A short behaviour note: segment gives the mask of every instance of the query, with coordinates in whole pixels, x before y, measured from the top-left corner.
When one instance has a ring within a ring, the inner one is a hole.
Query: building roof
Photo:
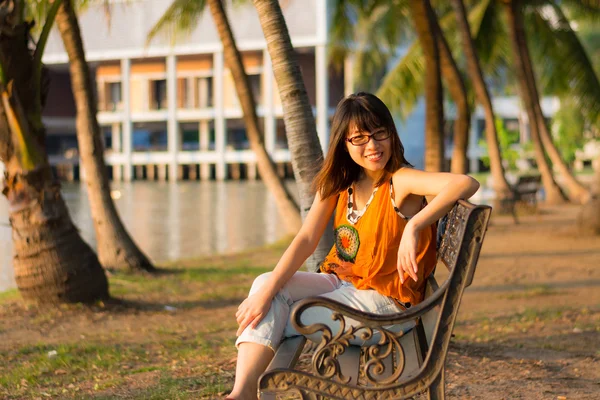
[[[94,4],[80,14],[79,20],[88,61],[96,61],[181,54],[209,53],[221,50],[221,44],[208,9],[201,17],[196,28],[188,35],[180,35],[174,44],[168,34],[158,35],[148,46],[146,42],[148,33],[172,2],[165,0],[113,0],[110,9],[110,22],[102,4]],[[287,0],[281,2],[283,12],[294,47],[313,46],[326,43],[326,0]],[[256,10],[252,3],[240,5],[228,5],[229,18],[240,50],[263,49],[266,45]],[[68,60],[56,27],[51,34],[45,51],[44,62],[48,64],[63,64]]]

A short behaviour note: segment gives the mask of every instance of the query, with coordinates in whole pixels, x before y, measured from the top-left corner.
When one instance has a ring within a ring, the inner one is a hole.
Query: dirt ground
[[[120,276],[111,277],[111,287],[116,296],[127,301],[121,304],[102,304],[91,307],[65,307],[51,311],[25,306],[17,298],[0,301],[0,398],[88,398],[99,399],[122,398],[220,398],[231,388],[235,365],[235,352],[232,345],[235,331],[234,312],[255,275],[273,266],[282,250],[281,246],[266,252],[213,258],[209,267],[197,267],[197,261],[177,263],[179,278],[168,274],[151,282]],[[447,363],[447,397],[451,399],[600,399],[600,238],[579,238],[574,224],[577,206],[541,207],[539,214],[522,216],[520,225],[514,225],[510,218],[494,216],[486,237],[473,284],[464,295]],[[74,355],[58,363],[45,360],[53,349]],[[244,266],[227,275],[220,270],[233,263]]]

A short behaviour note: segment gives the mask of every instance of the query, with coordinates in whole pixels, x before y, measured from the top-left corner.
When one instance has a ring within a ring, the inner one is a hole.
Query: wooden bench
[[[533,212],[537,210],[537,194],[541,186],[541,175],[521,175],[515,184],[511,186],[512,198],[504,199],[501,206],[504,213],[510,213],[513,217],[514,221],[518,224],[518,220],[516,212],[516,208],[518,204],[525,206],[529,210]]]
[[[297,330],[305,335],[317,332],[322,332],[321,342],[314,351],[308,370],[299,370],[296,364],[305,346],[306,336],[298,336],[284,340],[278,349],[273,360],[259,381],[260,399],[275,399],[275,393],[294,391],[306,399],[405,399],[427,391],[429,399],[444,399],[444,366],[453,328],[464,289],[471,284],[491,211],[489,206],[476,206],[461,199],[439,224],[438,260],[449,269],[448,277],[439,287],[433,276],[428,278],[424,301],[399,314],[377,315],[361,312],[327,298],[313,297],[302,300],[292,313],[291,319]],[[326,307],[332,310],[332,317],[340,322],[341,329],[334,333],[324,324],[305,326],[301,323],[301,315],[307,309],[314,306]],[[360,347],[349,344],[349,340],[356,337],[359,330],[362,339],[368,339],[371,335],[378,334],[380,339],[377,343]],[[384,327],[414,321],[417,326],[406,333],[394,333]],[[344,322],[344,315],[358,322],[348,326]]]

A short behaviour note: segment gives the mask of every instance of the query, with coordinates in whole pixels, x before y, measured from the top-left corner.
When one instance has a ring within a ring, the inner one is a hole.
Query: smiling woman
[[[435,224],[458,200],[472,196],[480,185],[468,176],[445,173],[428,173],[413,169],[404,156],[404,150],[389,110],[381,100],[369,93],[357,93],[344,99],[338,104],[332,123],[329,149],[323,167],[314,180],[315,200],[301,229],[272,272],[263,274],[256,279],[247,298],[239,307],[236,316],[239,326],[237,343],[239,351],[235,385],[229,399],[256,398],[257,380],[269,363],[282,338],[299,334],[289,320],[290,312],[301,299],[311,296],[320,296],[333,299],[361,311],[382,315],[402,312],[423,300],[426,279],[433,271],[436,261]],[[312,252],[332,215],[334,219],[335,244],[320,265],[321,273],[296,272]],[[309,325],[316,323],[327,324],[334,335],[339,328],[338,322],[334,322],[328,308],[303,313],[303,323]],[[413,324],[401,324],[390,329],[400,332],[412,329]],[[430,204],[423,200],[426,195],[436,196]]]

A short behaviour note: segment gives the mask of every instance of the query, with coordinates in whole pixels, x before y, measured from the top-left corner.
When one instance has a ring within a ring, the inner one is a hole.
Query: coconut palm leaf
[[[165,34],[170,38],[172,43],[184,36],[189,34],[195,29],[204,10],[206,5],[206,0],[174,0],[169,7],[153,27],[148,34],[146,43],[148,44],[159,34]]]
[[[567,96],[575,100],[590,121],[600,121],[600,82],[587,53],[563,12],[560,6],[555,2],[551,1],[548,7],[535,7],[525,14],[526,24],[530,37],[536,37],[530,44],[533,53],[540,62],[536,63],[537,75],[541,91],[563,97]]]
[[[423,94],[425,65],[423,53],[418,41],[414,41],[405,54],[400,60],[389,72],[385,77],[379,89],[376,94],[387,104],[391,111],[397,114],[403,119],[408,116]]]
[[[39,22],[46,21],[48,15],[54,2],[49,0],[23,0],[24,10],[24,15],[25,19]],[[78,14],[91,6],[98,6],[100,1],[94,0],[74,0],[73,2]],[[101,0],[101,4],[104,9],[104,12],[108,23],[110,23],[111,0]],[[35,36],[40,35],[43,27],[42,23],[36,23],[31,31]]]
[[[480,60],[483,71],[486,76],[499,78],[506,69],[511,52],[509,37],[503,19],[502,5],[495,0],[486,0],[476,4],[470,11],[469,20],[472,28],[472,34],[476,50]]]
[[[423,93],[424,87],[423,74],[424,76],[424,60],[419,41],[415,40],[400,59],[396,63],[384,77],[381,84],[377,90],[377,94],[401,119],[405,119],[412,111]],[[460,60],[461,50],[459,36],[456,27],[456,19],[451,9],[447,8],[445,14],[441,15],[439,19],[440,26],[445,34],[450,47],[456,60]],[[476,19],[478,10],[470,17]]]
[[[333,18],[330,33],[332,45],[330,49],[330,63],[338,66],[342,65],[344,59],[351,53],[354,58],[355,83],[360,89],[375,90],[388,64],[396,55],[396,50],[408,34],[409,19],[406,0],[400,0],[392,2],[379,0],[367,3],[355,0],[339,0],[334,7]]]

